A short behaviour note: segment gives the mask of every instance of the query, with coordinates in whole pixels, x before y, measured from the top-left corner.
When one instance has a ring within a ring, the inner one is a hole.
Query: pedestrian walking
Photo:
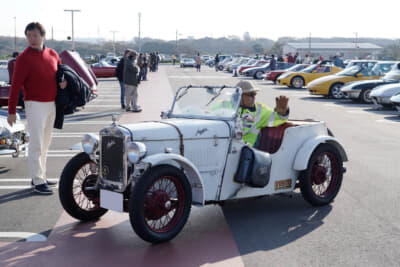
[[[215,70],[218,71],[218,65],[220,60],[219,55],[218,53],[217,53],[214,59],[215,63]]]
[[[196,61],[195,59],[196,63],[196,66],[197,72],[200,72],[201,64],[201,60],[199,52],[196,57]]]
[[[125,88],[126,111],[140,112],[143,110],[137,105],[138,99],[138,86],[140,82],[139,77],[139,67],[135,64],[135,60],[137,56],[137,52],[133,50],[130,50],[124,64],[124,69],[123,80]],[[132,102],[132,108],[131,105],[131,100]]]
[[[51,141],[53,127],[56,113],[55,100],[57,92],[57,86],[56,77],[57,67],[61,62],[57,53],[44,45],[45,35],[45,29],[41,23],[33,22],[27,25],[24,32],[28,42],[28,46],[17,58],[10,90],[8,106],[8,116],[7,121],[12,126],[16,121],[16,107],[20,91],[23,86],[27,122],[27,129],[30,135],[29,150],[28,158],[30,173],[35,192],[42,194],[52,194],[53,192],[49,186],[57,184],[46,179],[46,166],[47,154]],[[60,89],[64,89],[67,85],[67,81],[59,82]]]
[[[119,82],[121,91],[120,101],[122,110],[123,109],[125,109],[125,87],[123,81],[124,62],[129,52],[129,50],[125,50],[124,55],[120,60],[117,65],[115,72],[115,74]]]

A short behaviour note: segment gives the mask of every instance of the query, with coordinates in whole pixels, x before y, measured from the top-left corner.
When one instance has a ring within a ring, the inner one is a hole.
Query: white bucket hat
[[[261,90],[257,88],[256,88],[252,82],[244,80],[242,80],[236,84],[236,87],[240,87],[242,90],[242,92],[243,94],[253,92],[257,92]]]

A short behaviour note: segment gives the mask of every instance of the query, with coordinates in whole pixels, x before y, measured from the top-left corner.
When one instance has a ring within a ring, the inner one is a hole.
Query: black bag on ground
[[[254,187],[264,187],[268,184],[270,177],[270,173],[272,161],[270,154],[263,152],[248,146],[244,146],[241,151],[240,159],[238,168],[234,177],[234,181],[239,183],[243,183],[249,186]]]

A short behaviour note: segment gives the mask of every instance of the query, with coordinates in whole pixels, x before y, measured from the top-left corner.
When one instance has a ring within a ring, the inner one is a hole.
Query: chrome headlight
[[[147,151],[146,148],[145,144],[144,144],[140,142],[127,142],[126,145],[127,156],[130,163],[136,163],[145,156]]]
[[[82,143],[82,147],[85,153],[90,154],[95,153],[98,148],[99,141],[99,137],[97,135],[91,134],[85,134],[81,142]]]

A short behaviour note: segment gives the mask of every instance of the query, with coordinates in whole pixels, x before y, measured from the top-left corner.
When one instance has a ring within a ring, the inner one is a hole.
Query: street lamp
[[[16,17],[14,17],[14,52],[18,51],[16,49]]]
[[[74,12],[79,12],[82,10],[76,10],[71,9],[67,10],[63,10],[66,12],[71,12],[72,20],[72,49],[70,50],[75,51],[74,36]]]
[[[115,30],[111,31],[109,31],[113,33],[113,46],[114,54],[116,57],[116,53],[115,38],[115,33],[119,32]]]

